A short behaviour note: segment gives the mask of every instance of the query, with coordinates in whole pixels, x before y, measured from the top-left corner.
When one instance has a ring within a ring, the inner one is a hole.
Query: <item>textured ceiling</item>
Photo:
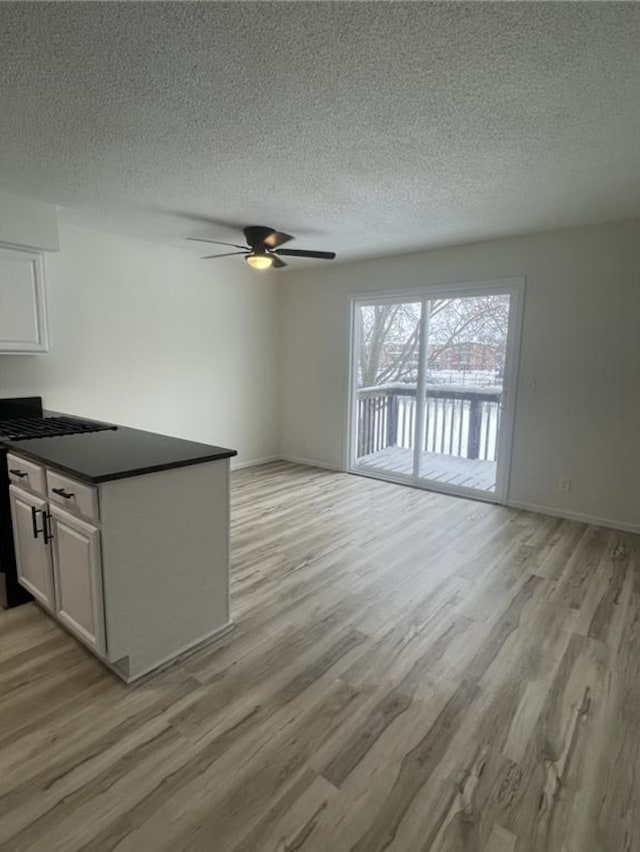
[[[297,246],[338,250],[342,257],[368,255],[640,215],[640,4],[636,3],[202,3],[1,3],[0,13],[0,187],[65,205],[65,217],[174,242],[190,232],[228,239],[236,235],[223,222],[268,224],[301,235]]]

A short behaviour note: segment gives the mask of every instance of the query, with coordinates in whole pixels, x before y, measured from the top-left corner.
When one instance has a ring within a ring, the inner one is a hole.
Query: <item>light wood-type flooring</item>
[[[504,852],[639,852],[640,840],[640,537],[358,477],[280,463],[234,473],[232,493],[232,602],[237,629],[217,646],[198,649],[163,671],[127,688],[33,605],[0,612],[0,848],[5,852],[107,852]]]

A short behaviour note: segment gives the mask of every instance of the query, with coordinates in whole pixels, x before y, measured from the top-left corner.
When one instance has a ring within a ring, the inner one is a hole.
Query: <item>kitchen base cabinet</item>
[[[54,506],[50,508],[50,526],[52,541],[56,614],[62,623],[101,656],[106,653],[104,625],[103,588],[100,548],[100,530]]]
[[[19,582],[64,626],[127,682],[137,679],[194,646],[225,634],[231,627],[228,590],[229,544],[229,458],[113,480],[95,485],[73,478],[68,472],[42,466],[14,453],[10,456],[11,500]]]
[[[225,459],[105,483],[100,486],[100,513],[102,529],[103,580],[108,658],[123,679],[133,680],[195,645],[230,630],[228,586],[229,544],[229,462]]]
[[[28,590],[41,605],[52,611],[55,607],[51,553],[45,531],[47,501],[11,484],[10,489],[10,498],[16,557],[18,579],[21,585]]]

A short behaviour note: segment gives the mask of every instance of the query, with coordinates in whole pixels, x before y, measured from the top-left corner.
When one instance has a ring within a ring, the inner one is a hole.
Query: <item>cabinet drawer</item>
[[[18,456],[8,453],[7,456],[7,462],[9,474],[9,479],[11,483],[41,496],[46,496],[45,470],[42,466]]]
[[[58,505],[70,512],[99,523],[99,514],[97,490],[96,488],[49,469],[47,469],[47,492],[50,503]]]

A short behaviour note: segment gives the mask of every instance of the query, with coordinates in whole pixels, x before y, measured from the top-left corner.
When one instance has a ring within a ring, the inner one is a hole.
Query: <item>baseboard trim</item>
[[[640,534],[640,525],[636,525],[581,513],[568,510],[559,509],[538,504],[512,500],[507,500],[506,505],[512,508],[563,518],[593,525],[605,527],[631,533]]]
[[[279,460],[302,465],[339,472],[345,472],[342,466],[324,462],[320,462],[316,460],[286,455],[281,455]]]
[[[231,462],[230,467],[231,471],[264,465],[272,462],[281,460],[281,456],[276,455],[239,462]]]

